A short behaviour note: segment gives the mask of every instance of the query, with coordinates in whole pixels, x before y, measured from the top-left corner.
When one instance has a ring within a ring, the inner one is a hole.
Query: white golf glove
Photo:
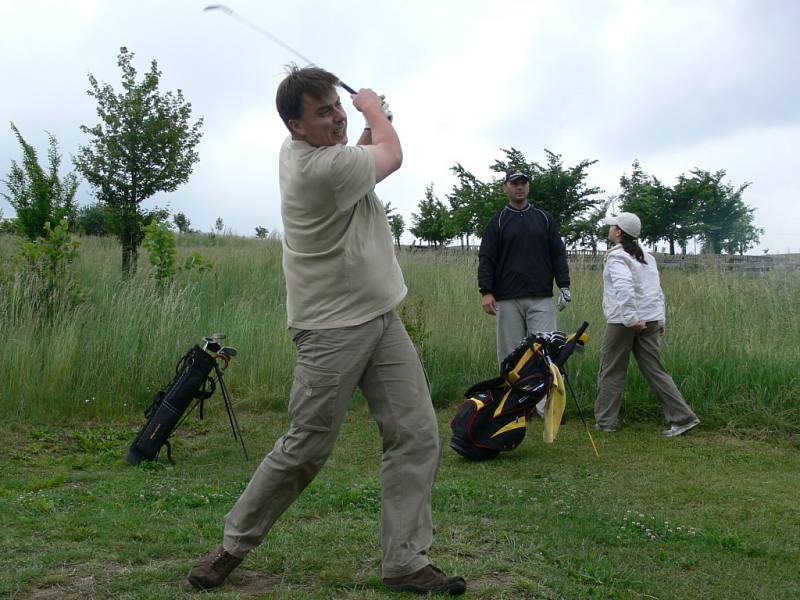
[[[393,113],[389,108],[389,104],[386,102],[384,94],[379,97],[382,99],[382,107],[384,114],[391,123],[393,120]],[[365,125],[364,129],[371,130],[369,123],[365,121]]]
[[[393,120],[393,114],[391,110],[389,109],[389,105],[386,101],[385,96],[381,94],[382,104],[382,108],[385,115],[390,122],[394,121]]]
[[[566,287],[560,288],[558,298],[558,307],[559,311],[563,311],[571,301],[571,296],[570,289]]]

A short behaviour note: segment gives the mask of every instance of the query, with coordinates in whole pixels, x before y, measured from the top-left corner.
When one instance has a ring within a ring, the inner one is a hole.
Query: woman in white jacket
[[[665,303],[655,259],[652,255],[642,250],[637,241],[641,228],[641,221],[634,213],[623,213],[605,218],[605,223],[610,226],[608,238],[614,245],[607,253],[603,274],[604,287],[603,308],[607,323],[601,353],[597,396],[595,406],[596,428],[609,432],[616,431],[628,363],[632,352],[644,377],[662,404],[665,416],[671,427],[663,432],[665,436],[674,437],[682,434],[699,424],[699,420],[687,403],[664,366],[660,356],[660,338],[665,332]]]

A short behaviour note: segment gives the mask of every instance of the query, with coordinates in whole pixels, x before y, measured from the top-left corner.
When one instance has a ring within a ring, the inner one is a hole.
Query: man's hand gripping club
[[[393,114],[388,109],[383,96],[379,96],[372,89],[361,89],[358,93],[351,96],[355,108],[361,112],[367,122],[367,126],[358,143],[367,146],[375,157],[376,183],[382,180],[401,166],[402,162],[402,150],[398,136],[391,123],[390,118]]]

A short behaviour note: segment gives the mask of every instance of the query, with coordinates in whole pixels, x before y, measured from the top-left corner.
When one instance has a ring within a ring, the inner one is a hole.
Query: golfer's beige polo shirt
[[[288,137],[281,148],[279,169],[283,228],[283,266],[287,290],[288,325],[300,329],[324,329],[354,326],[370,320],[394,308],[404,297],[407,290],[394,252],[392,236],[383,205],[375,193],[375,168],[373,155],[365,147],[340,145],[316,147]]]

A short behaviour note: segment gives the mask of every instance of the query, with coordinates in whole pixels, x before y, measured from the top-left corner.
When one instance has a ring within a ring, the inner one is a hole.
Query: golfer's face
[[[315,98],[305,94],[303,98],[303,116],[299,119],[294,121],[294,129],[297,136],[313,146],[329,146],[347,143],[347,116],[343,108],[338,93],[332,90],[322,98]]]

